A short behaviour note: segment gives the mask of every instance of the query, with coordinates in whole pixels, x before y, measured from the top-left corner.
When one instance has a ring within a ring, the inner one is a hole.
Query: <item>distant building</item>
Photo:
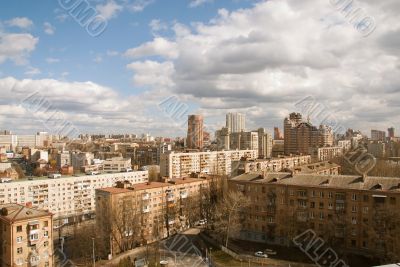
[[[49,267],[53,266],[53,234],[52,214],[48,212],[29,208],[22,205],[14,204],[0,204],[0,240],[2,240],[2,246],[0,250],[0,266],[26,266]]]
[[[288,117],[284,119],[284,150],[286,155],[293,154],[308,154],[311,147],[316,147],[333,146],[333,133],[331,128],[324,125],[320,125],[318,129],[309,122],[303,122],[301,113],[291,113]]]
[[[313,161],[328,161],[340,156],[342,156],[344,152],[343,148],[338,146],[334,146],[336,147],[310,147],[309,152],[309,153],[311,156]]]
[[[130,171],[132,170],[132,166],[131,159],[129,158],[116,157],[114,158],[106,159],[103,163],[103,168],[104,172],[110,173],[121,172],[125,172]]]
[[[382,158],[386,156],[386,143],[385,143],[381,141],[374,141],[368,143],[368,152],[372,154],[374,156],[378,158]]]
[[[204,132],[204,127],[203,116],[199,115],[189,115],[188,117],[188,121],[187,142],[187,147],[190,149],[197,149],[201,150],[203,147],[204,137],[203,130]]]
[[[56,157],[57,157],[57,167],[60,168],[65,165],[72,165],[71,162],[71,155],[69,151],[62,151],[64,152],[59,152]]]
[[[257,132],[258,132],[258,150],[259,158],[270,158],[272,157],[272,153],[273,141],[272,137],[270,133],[266,132],[264,128],[259,128]]]
[[[391,138],[395,138],[395,130],[392,126],[391,128],[388,128],[388,137]]]
[[[371,130],[371,140],[376,141],[385,141],[386,137],[386,133],[385,131],[375,130]]]
[[[258,155],[258,149],[256,150],[240,150],[218,151],[202,152],[180,153],[171,152],[167,154],[162,154],[161,156],[160,169],[161,177],[177,178],[188,177],[193,173],[198,173],[214,175],[231,175],[232,161],[237,161],[244,157],[251,159],[257,159]]]
[[[236,160],[232,161],[232,171],[231,176],[234,177],[241,174],[246,173],[258,171],[277,172],[282,171],[286,169],[293,169],[299,166],[311,164],[311,156],[307,155],[300,156],[289,156],[267,159],[253,159],[241,158],[240,160]]]
[[[283,140],[283,135],[281,133],[280,129],[278,127],[274,127],[274,140]]]
[[[229,139],[230,143],[229,148],[233,150],[248,150],[246,149],[254,150],[258,150],[259,143],[258,132],[245,132],[241,131],[243,132],[237,132],[231,133]]]
[[[351,140],[339,140],[338,142],[338,146],[343,148],[344,151],[347,151],[351,149],[352,145],[352,144]]]
[[[245,115],[241,113],[228,113],[226,116],[226,127],[229,129],[230,133],[234,133],[238,132],[245,131],[246,126],[246,122]]]
[[[217,150],[229,150],[230,148],[230,132],[228,127],[224,127],[221,129],[216,131],[215,135],[216,137],[217,146]]]

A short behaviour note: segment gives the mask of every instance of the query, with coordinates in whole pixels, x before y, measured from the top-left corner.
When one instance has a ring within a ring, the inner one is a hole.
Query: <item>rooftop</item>
[[[340,167],[340,165],[327,161],[325,162],[321,162],[310,164],[299,166],[292,168],[289,170],[296,171],[297,171],[301,173],[314,173],[314,172],[328,169],[332,168],[336,168]]]
[[[51,216],[52,214],[48,212],[31,208],[18,204],[0,204],[0,211],[1,209],[0,218],[4,219],[10,222],[20,221],[38,218],[38,217]]]
[[[384,177],[365,177],[354,175],[329,175],[307,174],[294,174],[292,177],[291,173],[268,173],[264,175],[262,172],[253,172],[240,175],[230,179],[235,181],[271,184],[294,185],[303,186],[320,187],[337,188],[361,190],[370,190],[389,191],[400,192],[400,178]]]

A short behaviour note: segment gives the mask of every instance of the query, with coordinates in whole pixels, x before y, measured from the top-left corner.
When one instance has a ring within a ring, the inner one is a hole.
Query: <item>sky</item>
[[[212,132],[224,126],[226,112],[240,112],[246,114],[248,131],[263,127],[272,132],[274,126],[282,127],[284,117],[294,111],[300,111],[314,123],[326,122],[322,117],[344,128],[350,127],[368,133],[371,128],[385,130],[390,127],[400,128],[400,66],[399,62],[400,50],[400,2],[396,0],[375,1],[327,0],[272,0],[266,1],[228,0],[2,0],[0,6],[0,129],[7,129],[17,133],[33,133],[39,131],[57,132],[49,122],[54,116],[73,125],[82,133],[149,133],[154,136],[184,136],[186,131],[186,114],[200,114],[204,115],[206,131]],[[47,109],[35,109],[27,105],[34,95],[49,104]],[[304,99],[312,99],[316,109],[304,109]]]

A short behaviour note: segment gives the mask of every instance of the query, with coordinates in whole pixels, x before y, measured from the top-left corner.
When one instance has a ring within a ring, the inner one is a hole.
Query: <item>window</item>
[[[17,243],[21,243],[22,241],[22,236],[18,236],[16,239],[16,241]]]
[[[357,194],[354,194],[353,192],[352,196],[352,200],[355,201],[357,200]]]
[[[310,213],[310,218],[313,219],[314,219],[314,212],[312,210]]]
[[[44,227],[48,227],[48,221],[44,221]]]
[[[48,231],[44,231],[44,235],[43,233],[44,237],[48,237]]]
[[[310,202],[310,206],[311,208],[315,208],[315,202]]]
[[[320,198],[324,198],[324,192],[322,190],[320,193]]]
[[[35,234],[31,234],[30,237],[30,241],[35,241],[39,239],[38,236],[38,235],[36,232]]]
[[[333,193],[331,192],[328,193],[328,198],[333,198]]]
[[[18,247],[20,248],[17,248],[17,254],[22,254],[23,252],[23,251],[22,247]]]
[[[352,206],[352,212],[355,213],[357,212],[357,206]]]
[[[328,203],[328,209],[333,209],[333,203]]]
[[[363,201],[366,202],[368,202],[369,198],[368,195],[364,195],[363,197]]]
[[[364,214],[368,214],[368,207],[363,207],[363,212]]]
[[[320,212],[320,217],[319,215],[320,220],[323,220],[324,218],[324,213],[322,212]]]
[[[354,224],[358,224],[357,223],[356,217],[352,217],[351,221],[353,225]]]
[[[46,241],[43,243],[44,247],[48,247],[49,243],[50,242]]]
[[[313,189],[311,193],[312,197],[315,197],[315,191]]]
[[[17,231],[18,232],[22,232],[22,226],[18,226],[16,227]]]
[[[323,209],[324,208],[324,204],[325,203],[321,202],[319,204],[319,209]]]

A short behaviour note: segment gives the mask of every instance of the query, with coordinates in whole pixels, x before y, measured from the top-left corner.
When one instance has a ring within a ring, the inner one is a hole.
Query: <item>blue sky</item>
[[[272,132],[274,126],[282,127],[283,120],[289,113],[297,110],[296,104],[311,96],[335,124],[333,128],[356,128],[368,133],[371,128],[384,130],[391,126],[400,127],[400,108],[397,100],[400,96],[400,40],[400,23],[397,18],[400,8],[398,0],[373,1],[369,0],[354,1],[345,7],[336,4],[344,1],[286,0],[91,0],[85,2],[81,0],[3,0],[0,4],[0,129],[9,129],[18,133],[45,131],[56,132],[45,124],[50,115],[45,112],[32,112],[23,106],[24,99],[32,93],[39,93],[51,104],[52,110],[77,127],[83,133],[147,133],[166,136],[185,136],[185,117],[171,118],[172,111],[165,112],[158,107],[161,102],[173,96],[192,113],[202,114],[205,118],[206,130],[212,133],[224,125],[225,114],[229,112],[241,112],[246,114],[248,131],[263,127]],[[108,23],[102,35],[93,37],[61,6],[67,2],[86,3]],[[305,114],[316,124],[321,123],[319,114]]]
[[[177,22],[188,25],[197,22],[206,22],[217,15],[218,9],[223,8],[233,10],[251,5],[251,1],[234,1],[230,0],[208,1],[195,7],[190,6],[191,2],[187,0],[177,0],[169,1],[165,0],[143,1],[131,1],[127,4],[122,1],[112,1],[124,9],[115,13],[113,17],[107,20],[108,24],[106,29],[100,36],[94,37],[90,36],[84,28],[80,26],[68,12],[63,9],[58,0],[44,0],[39,2],[26,0],[0,1],[0,16],[3,22],[3,27],[12,32],[28,32],[39,39],[36,49],[29,58],[30,65],[18,66],[9,61],[2,66],[2,76],[13,76],[20,79],[28,77],[25,73],[32,67],[39,69],[41,73],[34,75],[35,79],[46,78],[53,78],[74,81],[92,81],[103,85],[112,87],[125,96],[144,89],[133,86],[131,72],[125,68],[130,61],[119,55],[130,48],[151,40],[154,36],[150,23],[154,20],[159,20],[162,24],[171,25]],[[33,25],[25,29],[8,25],[4,22],[17,17],[24,17],[32,21]],[[128,6],[136,3],[145,5],[142,11],[131,11]],[[44,23],[50,23],[54,28],[54,34],[46,34],[44,30]],[[96,1],[88,1],[92,7],[108,3],[106,1]],[[164,30],[160,33],[167,37],[172,33],[168,30]],[[116,52],[120,54],[116,56],[110,55]]]

